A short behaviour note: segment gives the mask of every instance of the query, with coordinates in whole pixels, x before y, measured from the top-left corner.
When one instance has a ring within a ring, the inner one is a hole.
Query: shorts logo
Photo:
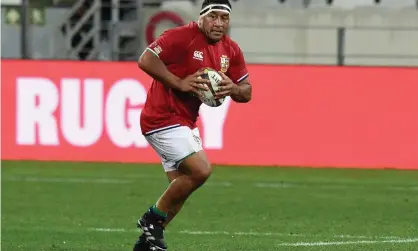
[[[199,144],[201,143],[201,141],[199,137],[195,135],[193,135],[194,140]]]
[[[203,52],[199,51],[194,51],[193,58],[198,60],[203,61]]]
[[[221,71],[221,72],[226,73],[229,67],[229,58],[227,56],[223,55],[222,55],[220,59]]]

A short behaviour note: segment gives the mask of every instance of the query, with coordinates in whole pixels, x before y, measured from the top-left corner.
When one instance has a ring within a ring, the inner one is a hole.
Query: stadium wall
[[[297,9],[253,7],[255,8],[234,8],[232,14],[230,34],[233,39],[238,42],[244,53],[247,61],[252,63],[295,64],[311,64],[336,65],[338,61],[339,45],[341,45],[345,60],[344,65],[379,66],[418,66],[418,13],[416,9],[406,8],[401,10],[379,7],[361,7],[349,9],[329,8],[317,8]],[[173,27],[172,20],[178,20],[172,15],[177,16],[186,23],[196,19],[199,8],[176,8],[171,5],[163,10],[171,12],[167,17],[156,23],[154,17],[161,14],[161,8],[144,8],[139,15],[144,19],[140,23],[141,30],[146,30],[151,26],[155,27],[155,37],[168,28]],[[343,28],[345,32],[343,37],[339,40],[338,28]],[[139,54],[148,43],[143,38]]]
[[[400,10],[388,8],[370,7],[360,7],[347,10],[335,8],[319,8],[297,9],[256,7],[252,8],[241,8],[235,6],[232,16],[230,35],[240,44],[248,62],[255,63],[316,64],[335,65],[338,61],[338,49],[339,42],[337,28],[346,28],[345,36],[342,40],[343,50],[346,65],[418,66],[418,11],[414,9],[406,9]],[[39,26],[32,25],[30,29],[29,50],[34,58],[51,59],[63,59],[67,57],[64,37],[57,26],[69,10],[64,8],[46,8],[45,13],[45,26]],[[193,6],[179,8],[171,5],[160,8],[156,7],[139,8],[137,30],[139,40],[131,44],[133,50],[137,50],[137,56],[141,54],[148,43],[149,32],[153,31],[151,37],[156,37],[163,31],[174,26],[167,17],[155,22],[155,17],[166,10],[177,17],[172,19],[186,23],[196,19],[200,9]],[[2,53],[2,58],[21,58],[20,47],[20,26],[9,24],[0,18],[2,41],[1,45]],[[103,39],[99,59],[110,59],[111,49],[111,42]],[[1,8],[3,16],[7,16],[5,8]],[[167,1],[173,4],[178,1]]]
[[[229,101],[217,108],[202,106],[199,123],[204,146],[212,163],[230,165],[338,167],[418,169],[418,68],[403,68],[303,66],[248,65],[253,86],[253,100],[247,104],[237,104]],[[2,160],[44,160],[159,163],[158,159],[141,134],[139,124],[139,117],[152,79],[136,68],[136,63],[107,62],[38,61],[3,60],[1,66],[2,127],[1,132]]]

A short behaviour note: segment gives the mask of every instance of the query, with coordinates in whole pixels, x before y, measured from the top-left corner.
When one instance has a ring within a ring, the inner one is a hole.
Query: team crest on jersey
[[[227,71],[229,67],[229,58],[227,56],[223,55],[222,54],[220,63],[221,65],[221,70],[223,73],[227,72]]]

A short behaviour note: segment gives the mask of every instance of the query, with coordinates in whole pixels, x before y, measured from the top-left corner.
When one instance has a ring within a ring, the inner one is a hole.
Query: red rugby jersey
[[[167,67],[169,71],[180,78],[184,78],[204,67],[209,67],[219,71],[223,71],[234,83],[238,83],[247,77],[248,73],[242,52],[238,45],[232,39],[225,35],[220,41],[215,44],[208,43],[204,34],[200,31],[196,22],[192,22],[187,25],[167,30],[154,42],[147,48],[161,59]],[[157,130],[180,125],[189,127],[193,129],[196,125],[199,109],[202,103],[198,98],[193,96],[189,93],[181,92],[168,87],[153,79],[152,85],[148,92],[146,102],[142,111],[140,121],[142,133],[147,134]]]

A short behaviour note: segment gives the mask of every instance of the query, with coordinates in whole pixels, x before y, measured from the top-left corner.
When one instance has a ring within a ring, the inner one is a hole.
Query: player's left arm
[[[252,97],[252,86],[250,82],[249,75],[244,58],[243,54],[239,47],[236,45],[234,57],[231,59],[230,66],[226,74],[220,72],[224,80],[222,82],[224,83],[220,86],[220,90],[218,94],[227,96],[228,94],[235,102],[244,103],[249,102]]]
[[[235,102],[244,103],[248,102],[251,100],[252,96],[252,87],[249,81],[249,80],[248,76],[247,78],[238,83],[232,90],[230,95],[233,101],[234,100]]]
[[[219,72],[223,79],[218,87],[217,96],[219,98],[227,96],[230,96],[233,101],[240,103],[246,103],[250,101],[252,97],[252,87],[249,81],[248,75],[247,77],[236,84],[234,81],[222,72]]]

